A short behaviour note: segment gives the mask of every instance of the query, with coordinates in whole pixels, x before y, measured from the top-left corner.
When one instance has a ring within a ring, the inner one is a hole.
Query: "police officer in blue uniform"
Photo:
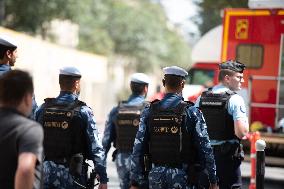
[[[145,105],[145,98],[148,91],[149,77],[142,73],[135,73],[131,76],[130,83],[130,88],[132,93],[129,97],[127,101],[118,103],[120,104],[113,108],[110,113],[106,123],[103,140],[103,145],[107,155],[112,143],[116,149],[114,152],[113,157],[115,160],[116,165],[121,189],[128,189],[130,181],[130,157],[132,150],[134,139],[138,129],[140,114]]]
[[[15,42],[10,38],[6,36],[0,36],[0,75],[1,75],[6,72],[11,70],[11,66],[15,66],[14,65],[18,56],[17,51],[17,46]]]
[[[185,70],[176,66],[163,68],[164,74],[163,84],[166,93],[164,97],[161,101],[155,101],[142,112],[139,128],[136,136],[131,159],[131,188],[146,188],[145,177],[148,177],[149,183],[148,185],[150,189],[183,189],[196,187],[195,183],[191,183],[191,178],[195,173],[190,171],[193,165],[197,162],[206,167],[209,173],[210,188],[218,188],[217,183],[215,164],[212,150],[207,133],[205,121],[201,112],[190,103],[184,102],[181,94],[185,83],[185,78],[188,74]]]
[[[6,72],[11,70],[11,66],[12,68],[15,64],[16,60],[18,57],[17,49],[17,45],[14,39],[10,38],[12,37],[2,35],[1,37],[0,35],[0,75],[1,75]],[[32,109],[32,114],[28,117],[33,118],[34,115],[33,115],[37,107],[37,104],[35,100],[35,96],[33,94]]]
[[[230,60],[220,64],[219,84],[202,93],[201,98],[200,96],[195,105],[200,107],[204,115],[208,128],[209,137],[213,148],[216,165],[217,173],[219,180],[219,185],[220,189],[241,188],[241,174],[240,167],[243,156],[243,151],[240,142],[242,138],[246,135],[249,129],[248,120],[246,113],[246,107],[243,98],[235,92],[241,89],[241,85],[244,81],[243,76],[243,72],[246,66],[238,61]]]
[[[81,185],[90,187],[93,183],[94,180],[87,180],[87,169],[88,167],[85,162],[86,159],[92,160],[95,166],[95,170],[98,175],[100,183],[99,188],[102,189],[106,189],[108,180],[106,172],[105,161],[105,153],[98,135],[98,131],[93,113],[90,107],[78,99],[80,91],[80,84],[81,74],[79,70],[74,67],[65,67],[60,70],[59,78],[60,92],[59,97],[45,99],[45,103],[36,111],[36,120],[43,125],[44,133],[44,147],[45,151],[44,164],[44,188],[49,189],[65,189],[82,188]]]

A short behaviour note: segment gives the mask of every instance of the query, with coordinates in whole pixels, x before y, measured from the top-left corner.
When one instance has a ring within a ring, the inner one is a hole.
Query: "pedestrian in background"
[[[196,160],[205,166],[209,172],[210,188],[218,188],[217,183],[215,164],[212,149],[209,142],[205,121],[201,112],[190,103],[184,102],[181,94],[185,83],[185,78],[188,74],[185,70],[176,66],[163,68],[164,74],[163,84],[166,93],[163,99],[159,101],[155,101],[142,112],[140,125],[136,136],[131,159],[131,188],[143,188],[147,187],[147,183],[143,183],[145,178],[143,175],[144,169],[142,165],[143,159],[148,159],[148,164],[146,160],[144,163],[149,171],[148,176],[150,189],[183,189],[195,187],[189,179],[196,173],[190,171],[191,167],[195,164]],[[196,159],[192,159],[195,155]]]
[[[201,97],[196,101],[196,106],[200,108],[204,115],[208,128],[209,137],[213,148],[216,165],[217,173],[219,180],[219,185],[220,189],[235,188],[241,188],[242,183],[241,180],[241,172],[240,167],[244,154],[242,149],[241,140],[248,132],[249,128],[247,115],[246,112],[246,107],[243,98],[235,92],[241,90],[241,85],[244,81],[243,76],[243,72],[246,66],[238,61],[230,60],[219,65],[220,70],[219,75],[219,84],[202,93]]]
[[[112,142],[116,149],[113,154],[113,158],[115,161],[119,178],[120,188],[123,189],[128,189],[130,181],[130,156],[132,152],[133,145],[135,136],[137,132],[140,118],[140,114],[142,110],[146,106],[145,100],[148,90],[149,81],[149,77],[142,73],[136,73],[131,76],[130,83],[131,94],[127,101],[120,102],[118,106],[114,107],[109,114],[109,116],[106,122],[103,140],[103,144],[107,157],[107,154],[110,148]]]
[[[6,72],[11,70],[11,66],[12,68],[15,64],[17,57],[18,59],[17,45],[15,41],[15,40],[8,36],[0,36],[0,75],[1,75]],[[35,96],[33,94],[33,103],[31,115],[28,116],[33,119],[34,117],[34,113],[37,108],[37,104],[35,100]]]
[[[44,133],[44,146],[45,150],[44,165],[44,185],[45,189],[72,189],[86,187],[86,186],[91,188],[95,178],[87,179],[87,173],[88,167],[85,161],[87,159],[92,160],[95,166],[95,170],[98,175],[100,184],[98,189],[106,189],[108,180],[106,172],[105,161],[105,153],[102,146],[101,141],[98,136],[98,131],[93,113],[93,111],[83,102],[78,99],[80,92],[80,85],[81,73],[76,67],[65,67],[60,70],[59,78],[60,92],[59,97],[45,99],[45,103],[36,111],[36,120],[43,125]]]
[[[32,108],[33,84],[31,76],[26,72],[18,70],[14,70],[4,73],[0,78],[0,148],[1,152],[0,161],[0,184],[1,188],[10,189],[37,189],[42,188],[41,179],[42,175],[41,174],[42,170],[43,132],[42,127],[37,123],[27,118],[27,117],[31,112]]]
[[[6,72],[11,70],[11,66],[12,68],[15,64],[16,60],[18,57],[17,50],[17,46],[14,40],[6,36],[0,36],[0,75]]]

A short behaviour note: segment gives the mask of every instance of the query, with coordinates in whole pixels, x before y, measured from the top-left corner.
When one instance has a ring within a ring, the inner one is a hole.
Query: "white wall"
[[[36,100],[39,105],[43,103],[44,98],[49,97],[56,97],[59,93],[59,88],[58,79],[59,69],[64,66],[76,66],[82,73],[81,85],[82,83],[80,99],[86,102],[94,110],[96,119],[99,121],[104,120],[106,115],[105,102],[105,94],[107,90],[105,86],[107,82],[107,61],[106,57],[96,55],[79,51],[56,45],[10,30],[0,27],[0,33],[3,34],[8,35],[16,41],[18,45],[18,53],[19,57],[17,60],[15,67],[29,71],[32,75],[34,80],[35,92]]]

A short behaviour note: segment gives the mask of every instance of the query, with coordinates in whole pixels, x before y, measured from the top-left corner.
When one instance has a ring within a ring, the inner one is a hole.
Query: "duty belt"
[[[44,161],[52,161],[57,164],[68,165],[70,161],[70,158],[50,158],[46,157],[45,156]]]
[[[165,167],[176,168],[180,169],[183,168],[183,165],[179,163],[153,163],[153,167]]]
[[[224,154],[233,153],[234,151],[234,147],[238,146],[239,145],[241,144],[233,143],[225,142],[225,143],[218,145],[212,145],[213,151],[215,153]]]

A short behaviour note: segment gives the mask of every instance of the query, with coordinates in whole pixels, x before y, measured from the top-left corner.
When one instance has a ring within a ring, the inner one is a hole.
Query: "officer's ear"
[[[185,80],[182,80],[181,83],[182,90],[183,89],[185,84]]]
[[[224,80],[225,82],[229,82],[230,80],[230,76],[229,75],[225,75]]]
[[[165,79],[164,80],[163,78],[162,83],[165,88]]]
[[[145,85],[144,88],[145,93],[147,94],[148,92],[148,85]]]
[[[5,52],[5,54],[8,58],[12,58],[13,52],[14,51],[8,50]]]
[[[75,83],[75,88],[78,89],[80,84],[80,80],[76,80]]]
[[[27,116],[30,115],[32,108],[32,102],[33,94],[28,92],[23,96],[21,103],[23,105],[21,106],[25,108],[22,109],[23,112],[22,113]]]

